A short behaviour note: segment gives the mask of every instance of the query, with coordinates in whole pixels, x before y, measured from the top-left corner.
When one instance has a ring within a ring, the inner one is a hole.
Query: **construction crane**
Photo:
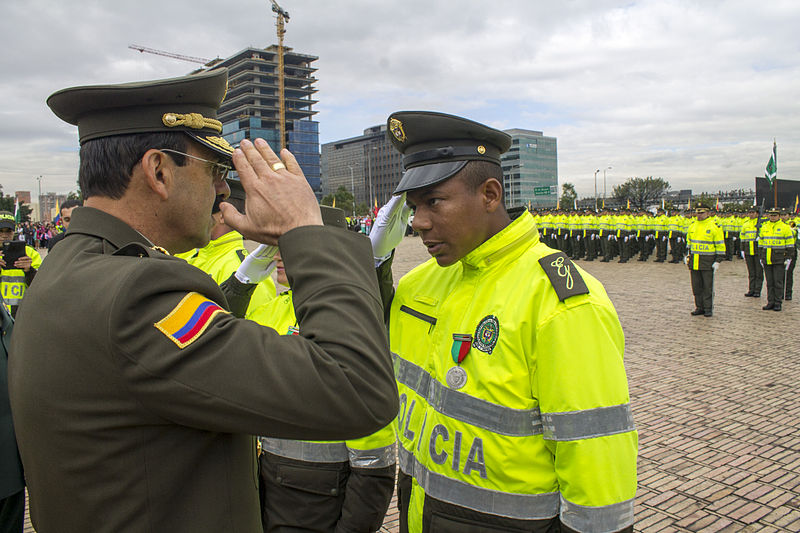
[[[207,64],[214,60],[197,57],[183,55],[150,48],[132,44],[127,47],[130,49],[136,50],[142,53],[148,53],[194,63]]]
[[[289,13],[279,6],[275,0],[271,0],[272,6],[272,11],[276,13],[276,22],[278,41],[278,74],[279,96],[279,114],[280,142],[281,148],[285,147],[286,132],[285,115],[284,63],[284,58],[283,43],[285,32],[285,25],[289,18]]]

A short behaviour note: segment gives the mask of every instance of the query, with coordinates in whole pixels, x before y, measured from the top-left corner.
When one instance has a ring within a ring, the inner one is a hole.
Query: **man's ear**
[[[488,178],[480,185],[480,191],[482,195],[485,208],[488,213],[494,213],[503,203],[503,191],[501,183],[495,178]]]
[[[141,162],[141,167],[144,178],[144,185],[163,200],[167,200],[170,192],[174,185],[175,179],[174,169],[176,165],[165,153],[154,149],[150,149],[143,156]]]

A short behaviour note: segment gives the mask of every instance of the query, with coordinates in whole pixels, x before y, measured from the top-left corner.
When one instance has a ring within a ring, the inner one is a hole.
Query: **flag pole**
[[[775,177],[773,181],[774,183],[773,191],[774,193],[774,208],[778,208],[777,201],[777,184],[778,186],[777,179],[778,179],[777,174],[777,158],[776,141],[774,138],[773,147],[773,155],[775,162]]]

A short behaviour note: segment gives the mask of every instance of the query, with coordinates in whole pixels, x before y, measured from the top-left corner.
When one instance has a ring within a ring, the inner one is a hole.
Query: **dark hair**
[[[59,210],[67,209],[81,206],[82,204],[79,200],[73,199],[68,199],[62,204],[60,206]]]
[[[133,169],[149,149],[167,148],[183,152],[188,150],[188,138],[183,132],[158,132],[141,134],[119,135],[90,140],[83,143],[80,150],[79,184],[85,200],[93,196],[101,196],[117,199],[121,198],[127,189]],[[184,166],[187,158],[178,154],[168,153],[178,166]]]
[[[501,187],[501,204],[505,210],[504,182],[502,168],[497,164],[485,161],[473,161],[468,162],[466,166],[458,173],[470,189],[474,192],[489,178],[495,178],[499,183]]]

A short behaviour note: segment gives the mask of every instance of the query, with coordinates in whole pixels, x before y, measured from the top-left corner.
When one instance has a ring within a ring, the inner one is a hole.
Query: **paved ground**
[[[577,262],[604,284],[619,313],[626,336],[626,365],[635,417],[640,436],[639,477],[636,512],[637,532],[752,532],[800,532],[800,393],[797,388],[800,371],[800,337],[796,331],[800,312],[800,301],[785,303],[783,313],[760,310],[765,301],[742,297],[746,289],[746,273],[743,261],[723,262],[718,274],[714,317],[690,317],[693,307],[688,270],[681,264]],[[395,279],[429,257],[418,238],[406,237],[396,253]],[[397,532],[397,512],[393,502],[381,532]]]
[[[742,297],[748,286],[744,261],[723,262],[717,274],[714,317],[690,317],[693,306],[688,269],[682,264],[656,264],[651,261],[622,263],[577,262],[604,284],[618,312],[626,335],[626,364],[635,419],[640,434],[639,477],[636,512],[636,530],[644,532],[747,532],[800,531],[800,393],[798,389],[800,370],[799,301],[786,302],[781,313],[760,310],[767,301]],[[395,277],[429,257],[418,238],[407,237],[398,249],[395,262]],[[397,512],[393,505],[381,531],[397,532]]]

